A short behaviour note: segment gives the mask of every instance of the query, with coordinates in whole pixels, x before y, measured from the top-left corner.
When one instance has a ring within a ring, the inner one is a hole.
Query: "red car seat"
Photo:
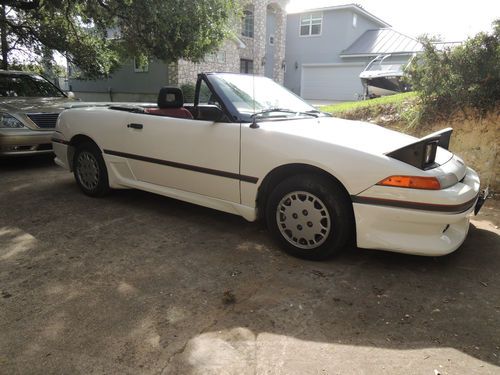
[[[160,89],[157,103],[159,108],[146,108],[145,111],[151,114],[161,116],[166,116],[178,118],[193,119],[191,112],[183,107],[184,101],[183,94],[181,89],[177,87],[164,87]]]

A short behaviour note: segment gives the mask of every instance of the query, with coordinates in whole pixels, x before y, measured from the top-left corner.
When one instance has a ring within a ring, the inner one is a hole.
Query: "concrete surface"
[[[426,258],[355,249],[350,249],[329,262],[316,263],[295,259],[280,252],[262,227],[234,216],[137,191],[117,191],[103,199],[92,199],[80,194],[71,175],[53,165],[50,159],[24,159],[0,162],[0,374],[416,374],[500,374],[500,204],[490,200],[473,223],[468,239],[460,250],[444,258]]]

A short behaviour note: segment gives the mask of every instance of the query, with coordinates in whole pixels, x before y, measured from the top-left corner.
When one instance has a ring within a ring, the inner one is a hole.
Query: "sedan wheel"
[[[330,257],[345,247],[354,234],[354,218],[351,200],[344,188],[333,180],[322,176],[310,175],[297,175],[284,180],[274,188],[267,200],[266,209],[266,217],[269,230],[287,253],[299,257],[314,260],[320,260]]]

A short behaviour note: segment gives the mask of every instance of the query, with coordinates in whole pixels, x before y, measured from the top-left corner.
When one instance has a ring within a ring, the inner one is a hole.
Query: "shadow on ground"
[[[386,373],[390,372],[427,373],[442,364],[441,373],[494,373],[500,364],[500,236],[493,224],[477,221],[460,251],[442,258],[424,258],[352,248],[328,262],[317,263],[294,259],[280,252],[261,225],[244,222],[241,218],[138,191],[117,191],[103,199],[91,199],[79,193],[71,175],[41,160],[32,166],[0,163],[0,372],[9,373],[221,373],[347,373]]]

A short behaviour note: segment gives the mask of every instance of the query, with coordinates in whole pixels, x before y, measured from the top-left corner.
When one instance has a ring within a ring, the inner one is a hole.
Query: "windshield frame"
[[[33,81],[37,84],[35,77],[39,77],[43,80],[45,84],[47,84],[53,88],[56,92],[60,93],[60,96],[0,96],[3,100],[7,99],[26,98],[69,98],[62,90],[41,74],[24,72],[12,71],[8,71],[0,73],[0,77],[17,77],[22,76]]]
[[[225,75],[246,76],[252,77],[253,76],[248,74],[228,73],[202,73],[201,76],[205,78],[211,85],[215,93],[224,103],[225,108],[230,114],[231,119],[235,122],[250,123],[257,121],[275,121],[292,120],[308,118],[314,118],[309,115],[300,115],[275,118],[271,117],[255,117],[253,112],[250,113],[240,112],[228,97],[218,83],[217,77],[220,77]],[[313,106],[306,102],[304,99],[287,89],[283,86],[271,80],[273,82],[302,102],[313,110],[317,110]],[[265,77],[256,75],[255,79],[270,79]],[[297,110],[296,113],[299,114],[305,111]],[[254,112],[259,112],[262,110],[257,110]],[[320,115],[321,111],[318,111],[318,115]],[[291,108],[292,112],[295,109]]]

